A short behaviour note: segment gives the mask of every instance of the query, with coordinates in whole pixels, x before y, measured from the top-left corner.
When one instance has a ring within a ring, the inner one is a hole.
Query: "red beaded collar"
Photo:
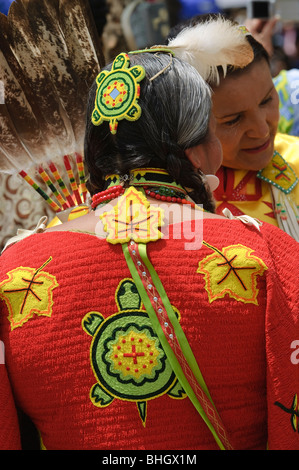
[[[170,176],[166,170],[157,168],[141,168],[130,171],[130,176],[108,175],[105,179],[108,185],[107,189],[96,194],[92,198],[92,208],[94,209],[101,204],[108,202],[123,194],[125,190],[124,183],[129,182],[129,184],[141,189],[144,190],[145,194],[160,201],[192,205],[190,206],[195,208],[195,203],[187,199],[187,191]]]

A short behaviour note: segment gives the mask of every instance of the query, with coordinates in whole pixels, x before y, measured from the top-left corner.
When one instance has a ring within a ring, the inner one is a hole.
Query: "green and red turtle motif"
[[[97,382],[91,389],[90,398],[94,405],[102,408],[110,405],[115,398],[127,401],[136,402],[141,419],[145,426],[147,402],[167,393],[172,398],[185,398],[185,393],[178,381],[171,367],[152,325],[147,313],[143,308],[139,293],[133,280],[126,278],[120,282],[115,295],[118,311],[105,319],[99,312],[90,312],[83,318],[82,325],[84,331],[93,337],[91,348],[91,363]]]
[[[139,83],[145,76],[145,69],[141,66],[137,65],[130,68],[130,60],[128,54],[122,53],[115,58],[110,72],[104,70],[100,72],[96,79],[97,85],[97,89],[95,101],[95,106],[92,115],[92,123],[97,126],[104,121],[109,121],[111,134],[116,134],[119,120],[125,119],[131,121],[138,120],[141,114],[141,109],[137,102],[140,95],[140,87]]]

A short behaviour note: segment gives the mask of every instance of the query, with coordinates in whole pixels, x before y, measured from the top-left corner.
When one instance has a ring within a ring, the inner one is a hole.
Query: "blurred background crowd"
[[[247,20],[246,0],[85,0],[90,3],[99,34],[102,39],[104,53],[107,60],[113,59],[118,52],[125,50],[150,46],[157,41],[161,42],[167,35],[171,27],[178,23],[195,15],[208,13],[221,12],[235,19],[242,24]],[[273,64],[273,77],[282,69],[286,70],[299,67],[299,24],[290,21],[282,23],[278,22],[272,36],[273,50],[272,60]],[[0,11],[6,15],[13,0],[0,0]]]

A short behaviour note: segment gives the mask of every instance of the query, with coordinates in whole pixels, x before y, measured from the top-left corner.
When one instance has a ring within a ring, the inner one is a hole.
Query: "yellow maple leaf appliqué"
[[[52,260],[51,256],[41,267],[37,268],[25,267],[21,266],[12,270],[7,273],[8,278],[0,283],[0,296],[6,303],[9,313],[8,320],[10,321],[12,330],[21,326],[36,314],[50,317],[52,313],[53,299],[53,289],[59,286],[55,276],[50,274],[42,269]]]
[[[258,294],[257,281],[257,275],[262,276],[267,267],[263,261],[252,253],[254,250],[240,244],[227,246],[220,250],[212,246],[205,242],[202,243],[212,249],[214,253],[209,255],[199,262],[198,273],[204,274],[205,283],[205,287],[208,293],[210,302],[223,297],[227,294],[229,296],[245,303],[251,303],[258,304],[257,299]]]
[[[108,233],[107,237],[107,241],[112,244],[121,243],[126,243],[133,239],[137,243],[146,243],[157,240],[163,236],[159,229],[163,222],[163,209],[152,207],[149,203],[144,195],[133,187],[129,187],[120,198],[118,203],[111,211],[103,213],[100,217],[104,224],[104,230]]]

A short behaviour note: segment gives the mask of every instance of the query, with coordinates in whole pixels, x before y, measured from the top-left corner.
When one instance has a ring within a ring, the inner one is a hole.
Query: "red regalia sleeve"
[[[280,232],[275,228],[268,228],[272,233],[270,240],[273,268],[268,278],[266,323],[265,328],[267,371],[268,430],[268,449],[273,450],[299,450],[299,409],[298,405],[299,393],[299,284],[299,244],[289,236]]]
[[[17,414],[6,369],[5,364],[1,363],[0,366],[0,436],[0,450],[21,450],[20,435]]]

